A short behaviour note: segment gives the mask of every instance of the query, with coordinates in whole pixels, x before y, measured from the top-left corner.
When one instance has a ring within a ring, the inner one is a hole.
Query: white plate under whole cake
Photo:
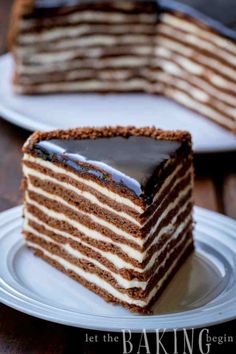
[[[85,126],[122,125],[134,125],[138,126],[149,125],[153,125],[165,129],[176,129],[187,130],[191,132],[193,137],[194,151],[198,153],[202,153],[228,151],[236,150],[236,136],[206,119],[163,97],[153,96],[142,94],[119,94],[115,95],[79,94],[37,95],[39,96],[18,96],[13,93],[11,82],[13,67],[13,63],[10,53],[0,57],[0,115],[9,121],[17,125],[32,131],[37,130],[50,130],[60,128],[64,129]]]
[[[195,208],[195,217],[196,223],[195,236],[196,250],[183,265],[155,305],[154,314],[148,316],[135,315],[121,307],[108,304],[104,300],[37,257],[27,248],[21,235],[22,213],[22,207],[16,207],[0,214],[0,302],[25,313],[51,321],[77,327],[101,330],[118,331],[122,329],[153,331],[157,329],[188,328],[203,327],[236,318],[236,222],[224,216],[199,208]]]

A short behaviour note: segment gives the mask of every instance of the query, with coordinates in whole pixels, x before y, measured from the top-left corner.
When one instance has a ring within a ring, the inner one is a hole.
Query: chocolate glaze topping
[[[123,137],[118,137],[90,139],[60,139],[42,140],[34,145],[33,150],[38,156],[50,161],[58,161],[74,169],[78,172],[90,174],[104,181],[112,180],[121,185],[126,187],[138,196],[142,194],[154,173],[156,173],[163,163],[171,157],[181,147],[181,142],[164,140],[158,140],[150,137],[140,136],[132,136],[127,138]]]

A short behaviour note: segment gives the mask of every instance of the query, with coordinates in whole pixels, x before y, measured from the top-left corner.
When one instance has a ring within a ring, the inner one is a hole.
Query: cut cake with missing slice
[[[9,35],[9,47],[14,60],[13,87],[17,94],[88,93],[120,93],[143,92],[167,97],[205,117],[236,134],[236,111],[235,107],[236,79],[236,63],[235,59],[236,49],[235,0],[210,0],[206,1],[194,0],[129,0],[70,0],[14,0]]]
[[[191,137],[189,133],[164,131],[154,128],[114,127],[81,128],[64,131],[60,130],[46,133],[35,132],[24,145],[23,169],[25,194],[24,205],[24,221],[23,232],[27,245],[34,250],[36,254],[109,302],[122,305],[134,312],[149,313],[152,306],[171,278],[193,249],[192,226],[192,199],[193,175]]]

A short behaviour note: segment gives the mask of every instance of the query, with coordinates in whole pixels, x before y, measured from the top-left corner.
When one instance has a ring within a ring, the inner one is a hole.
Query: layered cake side
[[[45,133],[34,133],[27,141],[23,149],[24,153],[23,165],[25,196],[24,207],[24,223],[23,232],[28,246],[34,250],[36,254],[109,302],[122,305],[134,312],[149,313],[153,304],[174,274],[193,249],[192,226],[192,199],[193,177],[191,138],[187,132],[167,132],[152,128],[117,127],[113,128],[85,128]]]

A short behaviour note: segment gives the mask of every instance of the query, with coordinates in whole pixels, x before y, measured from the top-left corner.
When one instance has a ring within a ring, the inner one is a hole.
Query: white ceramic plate
[[[91,125],[99,126],[106,125],[128,125],[128,124],[140,126],[147,125],[154,125],[164,129],[183,129],[188,130],[192,133],[195,152],[202,153],[236,150],[236,137],[222,128],[202,117],[194,113],[163,97],[151,96],[140,94],[102,95],[92,94],[68,94],[37,96],[18,96],[13,93],[11,82],[13,64],[10,54],[0,57],[0,115],[9,121],[17,125],[32,131],[37,130],[48,130],[60,128],[68,128]]]
[[[197,224],[195,233],[196,251],[180,269],[155,306],[154,315],[146,316],[135,315],[120,307],[108,304],[99,297],[55,269],[37,257],[25,246],[21,233],[21,221],[22,207],[16,207],[0,214],[0,301],[11,307],[28,314],[51,321],[73,326],[101,330],[118,331],[122,329],[137,331],[145,328],[148,332],[157,329],[186,328],[201,327],[214,324],[236,318],[236,222],[218,214],[199,208],[195,208],[195,217]]]

